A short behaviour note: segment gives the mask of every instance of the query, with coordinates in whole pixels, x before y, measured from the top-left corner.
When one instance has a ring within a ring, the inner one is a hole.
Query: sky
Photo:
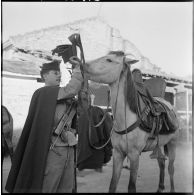
[[[150,59],[151,63],[155,64],[167,73],[172,73],[175,75],[184,77],[192,74],[193,42],[193,2],[2,2],[2,41],[6,41],[9,37],[40,29],[68,23],[87,18],[97,16],[102,18],[111,26],[118,29],[122,37],[133,43],[144,56]]]

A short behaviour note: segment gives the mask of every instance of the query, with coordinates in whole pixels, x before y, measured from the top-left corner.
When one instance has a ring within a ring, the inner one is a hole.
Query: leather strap
[[[137,118],[139,119],[126,129],[125,130],[119,131],[114,130],[116,133],[120,134],[120,135],[129,133],[130,132],[136,128],[137,127],[139,127],[143,119],[147,116],[150,111],[150,110],[149,106],[146,106],[143,112],[142,111],[142,115],[141,118]]]
[[[63,125],[60,126],[63,128],[62,130],[61,128],[56,132],[57,128],[59,128],[58,125],[53,132],[54,135],[58,135],[61,134],[64,128],[65,127],[67,126],[70,127],[72,120],[76,112],[76,108],[75,110],[74,105],[73,107],[72,105],[68,108],[71,109],[69,114],[67,115],[67,113],[65,113],[67,116],[65,119],[65,120],[63,120],[64,118],[63,117],[59,123],[62,121]]]
[[[130,132],[140,125],[141,124],[141,120],[139,119],[130,126],[126,129],[125,130],[119,131],[114,130],[116,133],[122,135],[122,134],[126,134]]]

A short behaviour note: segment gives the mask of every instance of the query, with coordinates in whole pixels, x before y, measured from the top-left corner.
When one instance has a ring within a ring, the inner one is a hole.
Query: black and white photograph
[[[193,48],[194,28],[194,9],[193,1],[165,2],[114,2],[88,1],[81,2],[66,1],[56,2],[11,2],[2,1],[1,6],[1,40],[2,44],[1,67],[1,128],[1,193],[7,193],[162,193],[194,193],[194,120],[193,116],[194,52]]]

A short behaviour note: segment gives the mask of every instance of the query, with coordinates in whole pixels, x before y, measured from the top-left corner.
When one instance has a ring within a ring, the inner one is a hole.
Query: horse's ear
[[[129,66],[138,62],[139,60],[127,58],[125,58],[125,63]]]

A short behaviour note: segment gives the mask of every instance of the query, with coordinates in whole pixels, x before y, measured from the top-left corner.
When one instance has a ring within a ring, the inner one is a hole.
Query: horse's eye
[[[110,59],[106,59],[106,61],[111,62],[113,61]]]

